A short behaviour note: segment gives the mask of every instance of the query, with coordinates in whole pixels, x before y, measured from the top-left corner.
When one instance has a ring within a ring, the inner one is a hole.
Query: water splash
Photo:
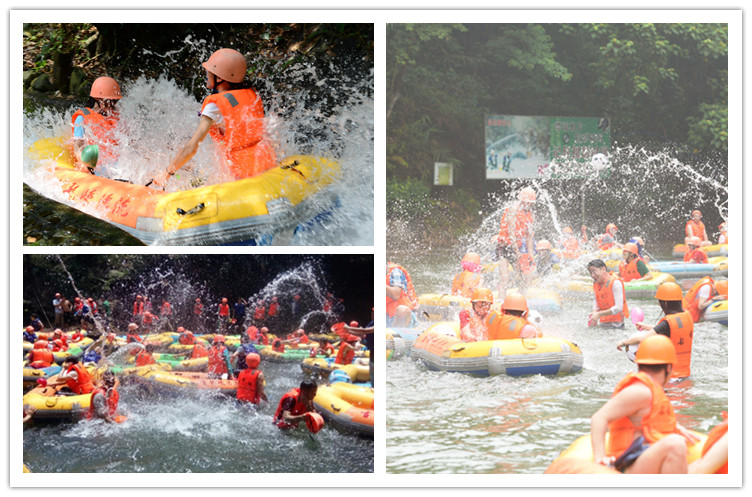
[[[278,158],[300,153],[323,156],[339,161],[343,169],[343,179],[332,188],[339,201],[331,215],[313,229],[301,231],[291,243],[297,245],[373,245],[373,128],[373,72],[353,76],[335,70],[323,75],[313,66],[299,63],[284,70],[286,81],[302,81],[293,93],[280,83],[278,91],[272,80],[259,80],[259,93],[265,96],[267,134],[275,145]],[[117,134],[119,161],[98,166],[98,175],[143,185],[165,170],[170,161],[190,138],[198,125],[201,105],[190,91],[180,87],[173,79],[163,75],[155,78],[140,77],[133,81],[121,81],[124,97],[119,101],[120,125]],[[210,138],[205,138],[194,158],[171,179],[166,190],[171,192],[230,181],[230,174],[220,166],[219,153]],[[69,137],[73,108],[63,110],[45,108],[27,112],[24,117],[24,151],[41,138]],[[63,203],[67,201],[58,180],[27,152],[24,158],[24,182],[45,197]],[[192,45],[191,58],[209,56],[205,41],[185,40]],[[186,54],[181,51],[162,55],[167,64],[184,63]],[[311,208],[314,212],[329,207],[328,199],[315,199]],[[98,218],[96,211],[86,212]]]

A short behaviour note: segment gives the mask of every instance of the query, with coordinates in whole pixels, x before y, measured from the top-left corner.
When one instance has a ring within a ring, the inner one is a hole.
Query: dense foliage
[[[483,172],[484,114],[499,113],[525,115],[610,116],[614,137],[624,143],[644,142],[681,143],[698,152],[727,151],[727,26],[714,24],[490,24],[484,25],[390,24],[387,33],[387,168],[390,177],[431,179],[435,159],[453,163],[472,177],[471,170]]]

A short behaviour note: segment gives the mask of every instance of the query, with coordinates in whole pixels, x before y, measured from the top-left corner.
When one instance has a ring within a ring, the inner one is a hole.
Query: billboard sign
[[[610,149],[610,122],[605,118],[494,115],[487,115],[486,120],[486,179],[531,178],[574,178],[589,177],[595,174],[606,178],[610,173],[607,157]]]
[[[434,185],[447,186],[453,186],[453,165],[450,163],[435,162],[434,167]]]

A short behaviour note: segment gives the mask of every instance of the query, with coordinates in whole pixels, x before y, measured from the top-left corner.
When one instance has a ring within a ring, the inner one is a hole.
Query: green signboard
[[[608,176],[610,171],[607,157],[610,149],[610,122],[604,118],[494,115],[487,115],[486,120],[486,179],[526,178],[576,178],[589,177],[593,175]]]

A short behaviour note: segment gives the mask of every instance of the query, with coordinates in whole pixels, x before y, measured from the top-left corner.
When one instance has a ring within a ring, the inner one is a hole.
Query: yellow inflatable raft
[[[237,379],[219,379],[209,378],[208,373],[200,372],[194,372],[174,371],[162,369],[142,367],[132,377],[140,383],[149,387],[153,392],[171,394],[187,392],[196,393],[200,392],[224,394],[234,396],[237,392]]]
[[[369,363],[367,358],[356,358],[354,363],[345,365],[334,364],[334,358],[306,358],[301,364],[301,368],[304,373],[311,375],[318,375],[325,379],[328,378],[332,371],[339,370],[345,371],[353,383],[362,383],[370,381]]]
[[[653,279],[642,281],[631,281],[624,284],[627,298],[653,298],[658,287],[665,282],[675,282],[674,276],[670,274],[653,272]],[[571,280],[558,282],[557,286],[561,292],[569,296],[585,296],[589,298],[593,298],[593,281],[591,277],[587,276],[575,276]]]
[[[283,159],[278,166],[254,177],[172,193],[112,179],[96,176],[75,170],[65,138],[42,139],[31,146],[30,153],[33,158],[50,168],[60,182],[62,202],[89,215],[108,222],[148,244],[177,245],[207,245],[237,243],[253,245],[289,244],[297,228],[326,213],[320,205],[334,206],[338,199],[327,189],[342,176],[340,164],[326,158],[298,155]]]
[[[30,391],[22,397],[24,405],[28,405],[36,407],[36,411],[33,419],[40,420],[75,421],[83,418],[90,406],[91,394],[63,396],[57,395],[57,391],[62,387],[40,386]]]
[[[722,300],[714,303],[707,307],[703,314],[703,321],[717,322],[724,326],[728,326],[728,300]]]
[[[580,437],[576,440],[555,459],[545,473],[552,474],[577,473],[587,474],[609,472],[620,474],[622,473],[594,462],[592,453],[591,436],[588,434]],[[687,458],[687,462],[690,463],[700,458],[702,454],[702,450],[707,436],[699,432],[691,431],[699,440],[688,447]],[[606,441],[609,435],[607,433]]]
[[[504,374],[515,376],[536,374],[551,375],[574,373],[582,370],[583,358],[580,348],[576,344],[557,337],[544,337],[528,339],[516,339],[473,342],[465,342],[459,339],[459,324],[455,322],[443,322],[434,325],[419,336],[412,348],[411,358],[424,364],[428,369],[452,372],[461,372],[481,376],[493,376]]]
[[[343,430],[370,437],[374,435],[374,389],[347,383],[338,382],[333,384],[320,386],[313,401],[319,413],[332,425]]]
[[[709,258],[719,256],[728,257],[728,244],[717,244],[713,245],[703,246],[699,249],[707,254]],[[676,244],[673,249],[672,255],[675,258],[683,259],[686,249],[685,244]]]

